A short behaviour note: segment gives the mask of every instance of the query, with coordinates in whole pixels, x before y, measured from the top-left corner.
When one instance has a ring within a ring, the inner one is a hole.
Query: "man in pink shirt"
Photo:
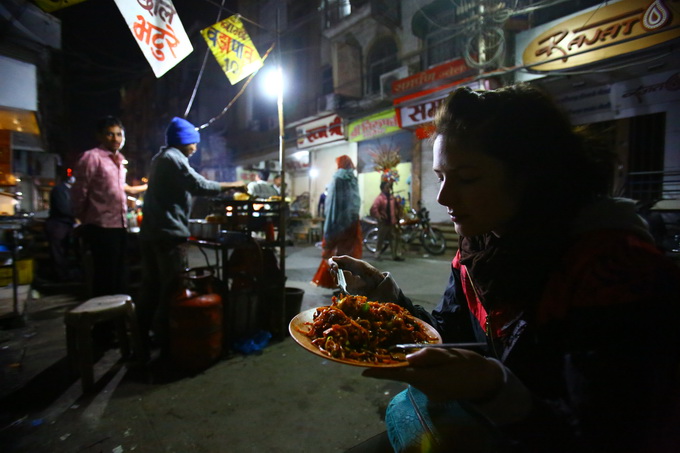
[[[92,296],[125,293],[125,258],[127,227],[126,215],[127,211],[127,193],[134,194],[146,190],[146,186],[128,186],[125,181],[126,170],[123,165],[124,157],[120,150],[124,145],[125,140],[124,127],[118,118],[107,116],[97,123],[97,137],[100,146],[84,152],[80,155],[74,170],[76,180],[71,190],[72,202],[75,216],[81,223],[80,229],[92,256],[92,270],[91,291]]]

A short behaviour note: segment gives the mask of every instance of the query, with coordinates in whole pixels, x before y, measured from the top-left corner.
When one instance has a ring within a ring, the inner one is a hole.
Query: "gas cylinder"
[[[169,352],[173,364],[182,369],[197,371],[207,368],[217,361],[222,354],[223,332],[223,307],[221,295],[214,291],[214,279],[212,271],[208,268],[191,268],[180,275],[180,289],[170,306],[169,319]]]

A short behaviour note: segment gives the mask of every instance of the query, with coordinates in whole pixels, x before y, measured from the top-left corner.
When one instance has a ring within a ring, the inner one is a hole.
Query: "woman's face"
[[[452,141],[447,145],[446,140],[440,135],[435,139],[433,153],[433,169],[440,182],[440,186],[437,201],[446,208],[458,234],[469,237],[491,232],[499,236],[503,234],[505,227],[518,211],[519,197],[519,190],[516,185],[511,184],[506,167],[501,161],[485,153],[468,146],[459,146],[456,141]]]

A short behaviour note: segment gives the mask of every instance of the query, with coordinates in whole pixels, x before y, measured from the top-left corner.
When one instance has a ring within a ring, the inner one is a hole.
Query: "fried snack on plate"
[[[339,298],[333,297],[331,306],[317,308],[312,321],[304,323],[310,327],[308,331],[300,330],[303,334],[312,339],[312,343],[322,352],[331,357],[370,363],[390,364],[405,361],[405,353],[389,350],[392,346],[402,343],[429,343],[436,342],[436,338],[430,337],[415,317],[405,309],[394,303],[383,303],[367,301],[366,297],[349,295]]]

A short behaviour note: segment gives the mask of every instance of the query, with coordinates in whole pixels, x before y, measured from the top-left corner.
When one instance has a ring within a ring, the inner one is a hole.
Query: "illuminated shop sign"
[[[398,131],[400,128],[397,119],[396,113],[394,109],[390,109],[348,124],[348,137],[349,141],[361,141],[379,137]]]
[[[418,89],[435,82],[440,82],[462,77],[468,74],[472,69],[467,66],[464,59],[456,59],[436,66],[429,69],[407,77],[402,79],[395,80],[392,84],[392,94],[398,95]]]
[[[678,5],[678,0],[629,0],[625,0],[590,9],[564,20],[551,22],[543,27],[522,33],[530,37],[522,55],[522,64],[532,71],[538,72],[565,69],[583,65],[648,48],[676,38],[680,37],[680,14],[674,14],[669,4]]]
[[[337,115],[329,115],[296,127],[297,141],[297,149],[304,149],[339,141],[345,140],[345,133],[342,118]]]
[[[439,93],[436,97],[421,101],[416,104],[406,106],[399,109],[399,116],[401,127],[410,127],[433,121],[438,108],[448,95],[448,91],[443,93]]]
[[[485,85],[486,81],[475,81],[470,78],[461,80],[440,86],[432,89],[395,99],[394,103],[397,107],[397,117],[399,126],[403,128],[410,128],[432,122],[438,109],[450,93],[452,91],[459,87],[466,86],[474,90],[481,89],[488,89],[489,87]]]

